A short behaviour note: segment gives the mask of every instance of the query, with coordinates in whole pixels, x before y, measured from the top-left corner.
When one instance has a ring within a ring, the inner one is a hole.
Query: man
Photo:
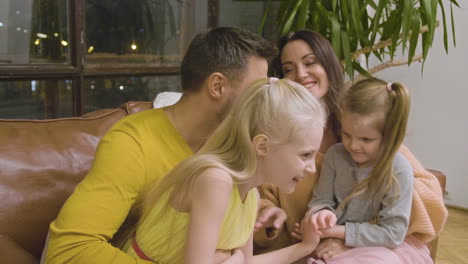
[[[103,138],[98,147],[93,167],[64,205],[56,220],[51,223],[48,242],[43,257],[46,263],[144,263],[147,261],[133,259],[109,243],[132,209],[140,201],[146,188],[158,181],[171,169],[185,158],[199,150],[209,136],[225,116],[232,102],[255,80],[267,77],[268,63],[276,54],[276,49],[260,36],[241,29],[231,28],[217,28],[208,32],[197,35],[190,45],[181,65],[181,74],[183,95],[175,105],[165,108],[140,112],[127,117],[117,123]]]

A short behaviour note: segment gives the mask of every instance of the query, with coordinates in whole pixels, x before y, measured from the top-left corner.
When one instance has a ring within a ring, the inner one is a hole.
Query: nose
[[[358,150],[359,146],[359,144],[357,140],[350,139],[348,144],[349,148],[349,149],[354,150],[352,151]]]
[[[315,159],[313,160],[306,166],[305,170],[307,174],[311,174],[316,172]]]
[[[308,74],[306,70],[306,67],[304,65],[300,64],[299,66],[298,64],[297,71],[297,75],[296,77],[297,81],[300,81],[306,78]]]

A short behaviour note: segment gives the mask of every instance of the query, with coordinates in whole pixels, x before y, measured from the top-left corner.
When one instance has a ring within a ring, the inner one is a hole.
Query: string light
[[[45,39],[48,37],[46,34],[40,33],[35,34],[37,35],[37,37]]]

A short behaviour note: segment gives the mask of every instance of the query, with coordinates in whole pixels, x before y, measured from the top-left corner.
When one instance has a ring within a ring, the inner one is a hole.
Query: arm
[[[346,238],[346,246],[352,247],[375,246],[382,246],[390,248],[394,248],[400,245],[405,238],[408,227],[411,210],[413,183],[412,169],[406,159],[402,160],[400,156],[396,165],[394,165],[396,176],[399,183],[400,195],[395,201],[391,201],[391,197],[386,194],[381,203],[381,209],[378,214],[378,224],[364,223],[358,223],[346,222],[345,226]]]
[[[188,229],[188,234],[185,251],[185,259],[184,263],[199,264],[214,263],[216,247],[218,242],[220,229],[228,206],[232,191],[233,185],[231,176],[224,171],[219,169],[207,169],[200,175],[192,187],[190,196],[191,206],[190,221]]]
[[[92,169],[65,203],[56,220],[51,224],[46,256],[46,263],[149,263],[142,260],[135,260],[113,246],[108,242],[113,236],[122,224],[135,201],[138,194],[146,184],[145,169],[141,148],[134,139],[124,132],[114,130],[107,134],[99,144],[94,163]]]
[[[323,209],[327,209],[335,213],[334,209],[336,205],[334,197],[334,190],[335,172],[333,159],[333,152],[334,148],[331,148],[326,154],[321,168],[320,175],[317,185],[314,189],[312,198],[308,205],[310,209],[309,211],[313,214]]]
[[[303,235],[303,240],[298,243],[278,250],[263,254],[254,256],[251,260],[247,259],[246,263],[256,263],[254,264],[263,263],[268,263],[283,264],[291,263],[310,254],[315,249],[319,242],[320,236],[312,229],[311,225],[310,218],[304,218],[301,223],[301,232]]]

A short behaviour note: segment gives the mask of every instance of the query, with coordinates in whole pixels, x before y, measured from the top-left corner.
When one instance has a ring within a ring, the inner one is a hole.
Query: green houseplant
[[[417,60],[424,61],[433,42],[435,30],[438,25],[442,23],[443,29],[445,50],[448,51],[448,27],[452,27],[452,39],[455,46],[455,32],[453,16],[453,6],[459,7],[457,0],[280,0],[277,12],[277,23],[276,28],[277,38],[289,32],[303,28],[307,28],[318,32],[329,40],[332,44],[336,53],[343,63],[346,74],[352,79],[356,71],[365,76],[387,67],[410,63]],[[362,65],[367,66],[372,53],[382,63],[371,69],[365,69]],[[395,53],[398,47],[402,48],[402,53],[407,57],[403,60],[395,60]],[[263,16],[261,30],[262,30],[270,10],[267,8]],[[421,43],[422,54],[415,54],[418,43]],[[442,17],[437,17],[439,8]],[[450,16],[446,15],[448,10],[450,8]],[[364,57],[366,62],[358,61]]]

